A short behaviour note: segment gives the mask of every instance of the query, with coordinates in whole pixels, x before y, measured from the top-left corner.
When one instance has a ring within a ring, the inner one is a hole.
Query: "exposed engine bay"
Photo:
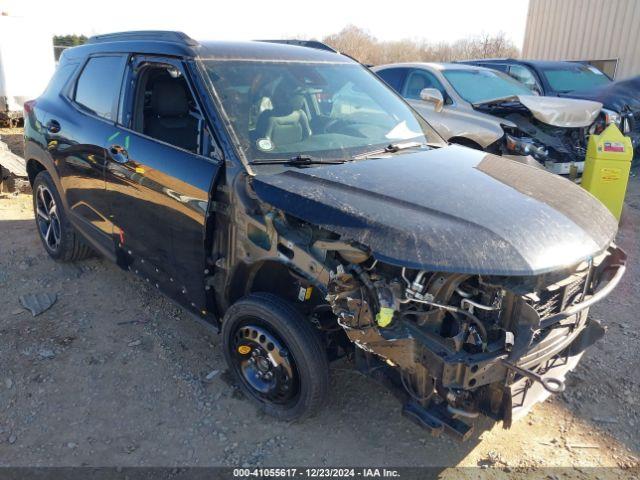
[[[584,350],[602,337],[605,329],[587,315],[589,306],[605,296],[613,289],[624,272],[625,254],[614,246],[598,256],[573,268],[535,276],[490,276],[420,270],[386,264],[377,260],[365,247],[344,241],[327,231],[319,230],[291,217],[267,214],[267,231],[249,226],[248,234],[258,257],[260,249],[278,252],[285,262],[296,258],[299,266],[309,264],[309,270],[295,273],[270,267],[265,275],[256,275],[257,290],[264,290],[275,283],[289,292],[286,296],[300,307],[326,338],[327,350],[337,357],[353,351],[357,366],[363,373],[384,383],[403,403],[403,413],[418,424],[436,433],[445,432],[466,440],[472,431],[474,420],[481,415],[502,421],[505,428],[549,394],[563,392],[566,374],[575,367]]]
[[[404,413],[422,425],[466,437],[471,429],[469,421],[483,414],[503,422],[505,429],[511,425],[513,409],[523,403],[531,386],[537,382],[548,394],[564,391],[564,372],[555,377],[553,367],[567,364],[603,335],[604,330],[597,322],[587,317],[588,303],[611,269],[625,260],[619,250],[612,249],[589,263],[585,262],[573,271],[545,275],[535,278],[488,277],[454,273],[430,272],[384,265],[371,259],[361,264],[339,264],[331,276],[326,297],[339,324],[356,347],[365,374],[381,369],[391,371],[386,383],[402,390],[406,400]],[[511,387],[517,383],[520,389],[516,396]],[[530,398],[528,404],[539,400]]]
[[[559,126],[546,123],[537,118],[529,109],[517,101],[506,101],[499,103],[484,104],[473,107],[480,111],[503,118],[517,127],[503,125],[505,132],[504,142],[501,146],[502,152],[506,154],[530,155],[548,169],[558,174],[568,174],[570,170],[570,165],[575,163],[578,173],[583,172],[586,153],[587,137],[592,126]]]

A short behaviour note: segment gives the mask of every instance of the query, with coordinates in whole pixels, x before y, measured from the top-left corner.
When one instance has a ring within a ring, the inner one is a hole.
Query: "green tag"
[[[391,322],[393,318],[394,310],[391,308],[386,307],[382,307],[376,316],[376,321],[379,327],[387,327]]]

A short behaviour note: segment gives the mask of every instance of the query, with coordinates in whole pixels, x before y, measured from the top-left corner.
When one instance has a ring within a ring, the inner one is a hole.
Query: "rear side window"
[[[125,62],[125,56],[106,56],[104,57],[93,57],[89,59],[77,81],[74,99],[76,103],[99,116],[109,120],[115,120],[116,107],[119,97]]]
[[[396,91],[399,93],[401,92],[405,76],[408,69],[404,68],[391,68],[376,72],[379,77],[383,79],[385,83],[386,83]]]

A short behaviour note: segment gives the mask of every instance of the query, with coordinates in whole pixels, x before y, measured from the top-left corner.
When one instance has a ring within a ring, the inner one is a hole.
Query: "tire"
[[[256,293],[241,299],[229,308],[224,317],[222,329],[224,354],[228,366],[245,396],[263,412],[280,420],[299,420],[319,412],[327,396],[329,385],[329,368],[326,352],[318,334],[310,323],[291,304],[272,294]],[[254,374],[261,375],[258,367],[266,357],[270,345],[272,355],[286,363],[273,366],[274,358],[270,357],[267,375],[272,372],[273,380],[262,382]],[[293,373],[289,379],[287,374],[289,370]],[[253,362],[253,367],[249,364],[254,358],[258,360]],[[243,350],[251,348],[250,353]],[[258,351],[258,356],[251,357]],[[267,393],[258,389],[263,388]]]
[[[54,183],[49,173],[42,170],[36,177],[33,184],[33,205],[36,225],[39,236],[47,253],[55,260],[66,262],[77,261],[91,256],[93,252],[71,225],[64,211],[63,205]]]

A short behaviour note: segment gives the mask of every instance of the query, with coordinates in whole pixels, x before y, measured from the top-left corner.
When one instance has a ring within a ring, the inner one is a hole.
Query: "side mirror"
[[[428,102],[434,103],[434,111],[438,112],[442,111],[444,104],[444,99],[441,92],[437,89],[433,88],[425,88],[421,90],[420,95],[421,100]]]
[[[180,70],[174,67],[170,67],[166,69],[171,78],[175,79],[180,77],[182,75],[181,74]]]

